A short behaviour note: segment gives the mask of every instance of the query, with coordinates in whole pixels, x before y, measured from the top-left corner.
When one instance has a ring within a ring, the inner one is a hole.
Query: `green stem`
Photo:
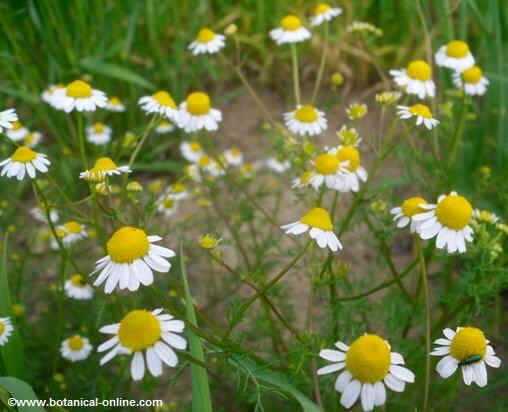
[[[297,44],[293,43],[292,42],[291,47],[292,62],[293,76],[294,90],[296,105],[299,106],[300,104],[300,93],[299,76],[298,59],[296,45]]]
[[[311,100],[312,104],[314,104],[320,87],[324,70],[326,63],[326,58],[328,53],[329,35],[329,24],[327,20],[324,25],[324,42],[323,47],[320,64],[315,84]]]
[[[83,118],[83,114],[79,111],[77,114],[77,134],[79,139],[79,143],[80,153],[82,163],[84,170],[88,170],[88,164],[86,152],[86,146],[84,132]]]
[[[447,161],[450,166],[454,160],[464,133],[465,122],[465,118],[467,113],[467,98],[465,94],[463,99],[459,119],[459,123],[456,129],[451,143]]]

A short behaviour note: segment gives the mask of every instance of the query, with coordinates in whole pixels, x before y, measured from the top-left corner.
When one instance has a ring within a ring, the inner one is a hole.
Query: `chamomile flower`
[[[310,178],[310,183],[317,191],[323,184],[330,189],[337,190],[341,187],[342,177],[340,176],[341,172],[341,163],[338,157],[332,153],[323,153],[315,158],[312,163],[314,168],[313,174]]]
[[[368,112],[368,108],[366,104],[356,103],[352,103],[346,110],[347,115],[350,120],[358,120],[364,117]]]
[[[264,162],[268,168],[278,173],[283,173],[288,170],[291,166],[291,164],[288,160],[284,160],[272,157],[270,157]]]
[[[2,317],[4,318],[0,318],[0,346],[4,346],[8,341],[12,333],[14,328],[13,327],[11,321],[9,317]]]
[[[117,166],[115,162],[111,158],[107,157],[102,157],[97,159],[93,167],[90,169],[80,173],[79,178],[91,181],[101,181],[108,177],[125,173],[127,174],[132,172],[129,166]]]
[[[167,196],[176,201],[182,200],[188,197],[189,197],[189,193],[186,189],[184,185],[181,183],[177,182],[170,185],[167,191]]]
[[[240,166],[239,170],[241,177],[245,178],[246,179],[250,179],[254,177],[256,170],[254,166],[252,164],[248,163],[245,163]]]
[[[311,180],[314,175],[314,171],[307,171],[303,173],[299,176],[300,177],[294,178],[292,184],[292,188],[300,189],[306,187],[311,184]]]
[[[439,338],[434,342],[437,346],[430,354],[436,356],[444,356],[436,365],[436,370],[442,378],[447,378],[454,374],[459,367],[461,368],[464,383],[469,386],[474,381],[479,387],[483,387],[487,385],[487,370],[486,365],[496,368],[500,367],[501,361],[481,330],[474,327],[458,327],[455,332],[449,328],[443,329],[444,338]]]
[[[55,89],[51,99],[54,107],[69,113],[75,110],[80,112],[85,111],[92,112],[99,108],[104,108],[107,104],[107,98],[105,93],[99,90],[94,89],[87,83],[81,80],[75,80],[63,88]]]
[[[444,67],[460,72],[474,66],[475,60],[469,49],[469,46],[463,41],[454,40],[445,45],[441,46],[435,54],[436,65]]]
[[[222,120],[222,114],[219,110],[212,108],[210,98],[206,93],[200,92],[195,92],[188,95],[185,101],[180,104],[179,120],[179,127],[185,130],[185,132],[190,133],[201,130],[214,131],[218,129],[218,125]]]
[[[125,226],[116,231],[107,242],[106,247],[108,255],[98,260],[93,274],[100,273],[93,284],[98,287],[105,282],[105,293],[110,294],[118,286],[120,290],[127,289],[132,292],[137,290],[141,284],[148,286],[153,283],[153,271],[165,273],[169,272],[171,265],[166,259],[176,256],[172,250],[153,244],[163,238],[156,236],[147,236],[143,230],[135,227]]]
[[[413,94],[417,96],[421,99],[428,97],[433,98],[435,95],[435,85],[432,79],[432,69],[429,64],[421,60],[417,60],[411,62],[406,69],[395,70],[391,70],[390,73],[393,77],[396,84],[403,88],[408,94]]]
[[[157,202],[157,210],[163,214],[167,217],[173,216],[176,213],[177,209],[177,201],[171,197],[167,195],[160,197]]]
[[[187,48],[192,52],[193,55],[206,54],[212,54],[216,53],[221,50],[225,47],[225,36],[217,33],[207,28],[202,28],[199,32],[196,38]]]
[[[345,125],[344,124],[338,132],[337,131],[337,136],[343,145],[351,145],[356,147],[359,146],[359,145],[362,140],[359,136],[358,131],[354,128],[349,128]]]
[[[45,209],[44,211],[44,206],[40,205],[40,206],[32,208],[30,212],[34,219],[38,221],[43,223],[47,223],[47,219]],[[52,223],[56,223],[59,219],[59,215],[58,211],[52,208],[50,208],[49,212],[49,216]]]
[[[146,365],[152,376],[157,377],[162,374],[162,363],[174,368],[178,363],[178,358],[173,349],[185,350],[187,345],[186,340],[178,334],[184,331],[184,322],[175,319],[161,309],[157,309],[151,312],[146,310],[134,310],[130,312],[122,319],[120,323],[104,326],[99,331],[113,336],[97,348],[99,352],[109,351],[100,361],[101,366],[120,354],[133,354],[130,368],[132,379],[136,381],[144,377]]]
[[[55,84],[57,85],[52,85],[42,92],[41,97],[43,101],[50,105],[54,107],[54,101],[53,103],[54,96],[54,92],[59,89],[64,89],[66,85],[62,84]]]
[[[93,298],[94,291],[92,287],[82,275],[76,273],[71,276],[64,284],[64,288],[66,296],[78,300],[89,300]]]
[[[289,15],[280,20],[280,27],[277,28],[270,31],[270,35],[275,42],[279,45],[290,43],[296,43],[304,41],[311,37],[310,31],[303,26],[300,19],[296,16],[292,15]]]
[[[16,149],[12,156],[0,162],[0,167],[2,167],[0,175],[21,180],[27,175],[31,178],[36,178],[36,172],[43,173],[47,173],[50,162],[45,154],[38,153],[25,146],[21,146]]]
[[[30,132],[25,136],[23,140],[23,144],[28,147],[32,148],[39,144],[43,137],[41,133],[37,131],[33,131],[31,132]]]
[[[223,170],[218,162],[206,155],[204,155],[198,160],[197,164],[201,170],[207,173],[212,177],[216,177],[220,176],[224,174],[224,170]]]
[[[111,139],[112,131],[110,127],[106,125],[101,122],[96,122],[95,124],[91,125],[86,128],[86,138],[88,142],[98,145],[104,145],[108,143]]]
[[[155,131],[159,134],[166,134],[171,132],[175,130],[175,126],[170,122],[166,120],[163,120],[159,122],[155,129]]]
[[[366,22],[357,21],[353,21],[345,30],[349,33],[362,33],[360,32],[370,33],[378,37],[382,36],[383,34],[383,30],[370,23]]]
[[[464,90],[467,95],[482,95],[486,92],[489,81],[483,74],[482,70],[477,66],[473,66],[461,72],[455,72],[453,75],[453,79],[455,86]]]
[[[332,149],[328,153],[335,154],[341,163],[340,184],[337,184],[336,189],[342,192],[350,192],[348,191],[358,192],[360,184],[360,181],[366,182],[369,174],[361,164],[361,156],[359,150],[352,145],[342,145]]]
[[[292,223],[281,226],[285,233],[290,234],[299,235],[309,231],[309,236],[314,239],[320,248],[329,248],[333,252],[343,248],[341,243],[333,231],[333,225],[329,214],[325,209],[319,208],[311,209],[297,221]]]
[[[413,219],[419,223],[418,230],[420,237],[425,240],[436,237],[436,247],[439,249],[447,249],[448,253],[464,253],[466,250],[466,242],[472,242],[473,238],[473,229],[469,226],[473,216],[473,208],[467,199],[459,195],[455,192],[452,192],[448,195],[441,195],[438,199],[437,204],[423,204],[419,206],[428,211],[414,215]]]
[[[61,239],[64,245],[70,245],[74,243],[87,237],[88,233],[84,225],[76,221],[69,221],[61,225],[56,228],[56,233]],[[58,248],[58,244],[54,241],[53,248]]]
[[[14,126],[13,122],[14,123],[18,121],[18,116],[16,113],[15,109],[11,108],[0,112],[0,133],[3,133],[4,129],[8,130],[13,128]]]
[[[178,121],[179,114],[177,106],[173,98],[168,92],[161,90],[150,96],[143,96],[138,100],[138,104],[141,106],[142,110],[149,114],[154,113],[158,113],[166,117],[170,120],[174,122]]]
[[[332,7],[326,3],[319,3],[314,9],[313,15],[311,19],[311,26],[319,26],[325,22],[330,21],[341,14],[342,14],[342,9],[337,7]]]
[[[404,367],[404,360],[402,355],[396,352],[391,352],[391,347],[387,341],[374,334],[365,334],[357,339],[349,346],[339,340],[335,345],[340,350],[330,349],[322,349],[318,356],[332,363],[317,370],[317,374],[322,375],[342,371],[338,376],[335,382],[335,390],[342,394],[340,402],[344,408],[349,409],[360,399],[363,411],[372,411],[375,407],[384,405],[386,401],[386,388],[396,392],[403,392],[407,383],[414,383],[415,375],[408,369]]]
[[[426,105],[422,104],[417,104],[410,106],[403,106],[401,105],[397,106],[398,110],[398,114],[401,119],[409,119],[416,116],[416,125],[418,126],[423,125],[430,130],[439,124],[438,120],[433,118],[430,108]]]
[[[243,154],[238,148],[234,147],[233,148],[226,150],[223,155],[225,160],[228,165],[233,166],[239,166],[242,164],[243,160]]]
[[[411,233],[415,233],[418,230],[419,222],[413,220],[412,217],[417,214],[426,212],[426,210],[420,207],[423,204],[427,204],[426,200],[420,197],[412,197],[405,199],[401,206],[397,207],[391,209],[390,213],[393,215],[393,219],[396,224],[398,228],[405,228],[410,222],[410,229]]]
[[[311,105],[299,105],[296,110],[284,114],[284,119],[287,127],[292,133],[303,136],[306,135],[313,136],[318,135],[327,129],[327,121],[324,112],[318,110]]]
[[[7,129],[5,133],[10,140],[14,141],[20,141],[24,139],[29,133],[29,130],[23,124],[16,120],[11,123],[10,122],[11,127]]]
[[[122,102],[118,97],[115,96],[108,98],[107,105],[104,107],[108,110],[115,112],[124,112],[126,109],[125,105]]]
[[[66,339],[62,342],[60,350],[62,357],[72,362],[80,361],[86,359],[90,354],[93,348],[88,339],[79,335],[75,335]]]
[[[189,142],[185,141],[180,144],[180,150],[184,158],[188,161],[194,163],[198,162],[201,157],[205,154],[200,144],[196,141]]]
[[[473,215],[474,219],[480,222],[491,223],[489,224],[494,224],[498,223],[499,219],[499,217],[493,213],[486,210],[475,209],[473,213]]]

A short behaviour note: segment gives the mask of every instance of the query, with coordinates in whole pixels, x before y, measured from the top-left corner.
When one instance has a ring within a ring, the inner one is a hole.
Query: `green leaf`
[[[31,386],[25,382],[19,379],[12,377],[0,377],[0,386],[10,393],[15,400],[30,400],[37,401],[38,399]],[[17,406],[17,410],[20,412],[45,412],[46,410],[39,406]]]
[[[194,363],[191,365],[192,387],[192,408],[193,412],[212,412],[212,405],[207,372],[205,368]],[[197,327],[197,322],[193,304],[193,299],[191,295],[187,279],[184,254],[183,249],[183,245],[180,245],[180,261],[181,271],[184,287],[187,319],[193,326]],[[190,352],[193,357],[202,362],[205,362],[204,351],[200,338],[194,332],[187,330],[187,334],[190,348]]]

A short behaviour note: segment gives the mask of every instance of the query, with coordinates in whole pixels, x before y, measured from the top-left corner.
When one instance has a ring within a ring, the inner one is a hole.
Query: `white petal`
[[[171,367],[175,367],[178,363],[178,359],[176,354],[170,347],[165,344],[161,342],[156,342],[154,346],[154,348],[161,360],[166,364]]]
[[[317,374],[320,375],[322,375],[335,372],[343,369],[345,365],[344,361],[339,363],[336,363],[325,366],[317,370]]]
[[[185,350],[187,346],[187,342],[186,339],[176,334],[168,332],[165,332],[161,334],[161,335],[164,341],[176,349]]]
[[[392,374],[397,378],[403,381],[411,383],[415,381],[415,376],[413,372],[412,372],[408,369],[404,367],[396,365],[391,365],[389,370],[390,370],[391,375]]]
[[[345,353],[339,351],[327,349],[325,349],[320,351],[319,356],[322,358],[327,360],[331,362],[340,362],[344,360],[345,360]]]
[[[145,365],[143,355],[141,351],[137,351],[139,352],[135,352],[131,362],[131,375],[133,380],[140,380],[143,378],[145,369]]]
[[[477,385],[480,387],[485,387],[487,384],[487,372],[485,364],[483,361],[479,361],[472,365],[473,375],[473,380],[475,380]]]
[[[448,328],[446,328],[443,330],[443,334],[450,340],[452,340],[454,337],[456,333],[452,329]]]
[[[146,356],[148,369],[152,375],[152,376],[156,377],[161,375],[162,373],[162,362],[157,353],[153,347],[149,347],[146,351]]]
[[[346,408],[350,408],[357,400],[360,394],[362,385],[359,381],[353,379],[345,389],[341,397],[340,401],[342,405]]]
[[[350,372],[346,370],[345,369],[337,378],[335,384],[335,390],[341,393],[343,392],[346,387],[350,382],[352,378],[352,376]]]
[[[385,376],[384,381],[384,383],[392,390],[396,392],[403,392],[403,391],[405,387],[405,383],[394,376],[390,373],[389,373]]]
[[[375,396],[374,402],[375,406],[381,406],[385,404],[386,402],[386,392],[385,385],[381,382],[377,382],[374,384]]]
[[[462,368],[463,379],[464,383],[468,386],[470,385],[473,379],[473,369],[471,365],[463,365]]]
[[[442,378],[447,378],[453,374],[456,370],[458,366],[458,362],[456,359],[451,356],[446,356],[440,360],[437,364],[436,366],[436,370]]]
[[[402,355],[398,353],[394,352],[391,352],[391,364],[397,365],[398,364],[404,364],[404,360]]]
[[[369,383],[364,383],[362,387],[361,394],[361,400],[362,406],[364,411],[369,411],[373,410],[374,406],[374,403],[375,393],[373,385]]]

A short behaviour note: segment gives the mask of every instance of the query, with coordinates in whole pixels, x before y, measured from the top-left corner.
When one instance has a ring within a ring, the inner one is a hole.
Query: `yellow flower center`
[[[174,193],[182,193],[185,191],[185,187],[183,184],[179,183],[175,183],[171,185],[171,192]]]
[[[461,74],[462,78],[465,83],[474,84],[478,83],[481,79],[483,74],[481,69],[477,66],[475,66],[463,71]]]
[[[466,56],[469,52],[469,48],[467,44],[465,42],[461,41],[452,41],[447,44],[446,48],[446,52],[447,56],[455,58],[462,58]]]
[[[319,174],[325,175],[332,174],[336,173],[340,163],[337,156],[329,153],[319,155],[314,161],[315,168]]]
[[[321,3],[317,5],[314,10],[314,14],[317,16],[322,14],[330,10],[331,10],[331,8],[328,4],[324,3]]]
[[[119,98],[117,97],[111,97],[109,100],[109,102],[110,104],[115,106],[120,105],[121,105],[121,102]]]
[[[113,162],[111,158],[107,157],[102,157],[96,160],[93,170],[94,168],[98,171],[106,171],[113,170],[117,168],[117,165]]]
[[[241,152],[238,148],[234,147],[230,150],[230,154],[234,157],[238,157],[241,156],[242,153]]]
[[[482,331],[473,327],[462,327],[455,335],[451,342],[450,349],[451,354],[456,360],[462,361],[474,355],[479,355],[483,358],[486,352],[487,343],[484,335]]]
[[[327,231],[332,231],[333,227],[329,213],[325,209],[319,208],[313,208],[306,213],[300,220],[300,222],[308,225],[312,227],[318,228]]]
[[[56,235],[60,238],[63,238],[65,236],[66,232],[64,229],[60,228],[59,228],[55,230]]]
[[[83,276],[79,274],[75,274],[71,276],[70,281],[73,286],[80,288],[82,288],[87,285],[87,283]]]
[[[296,110],[295,114],[295,118],[301,122],[307,123],[311,123],[316,121],[318,118],[318,113],[316,109],[312,106],[310,105],[302,105]]]
[[[417,116],[420,116],[424,118],[428,119],[432,118],[432,114],[428,106],[421,104],[416,104],[410,107],[409,108],[409,112]]]
[[[76,351],[82,350],[85,344],[84,341],[80,336],[76,335],[68,339],[68,345],[71,350]]]
[[[159,105],[169,107],[173,109],[176,109],[176,104],[175,102],[168,92],[164,91],[159,91],[152,95],[152,97]]]
[[[197,142],[191,142],[190,147],[192,151],[196,153],[201,151],[201,145]]]
[[[99,122],[98,122],[93,125],[93,129],[95,132],[96,133],[103,133],[105,130],[105,125],[103,123]]]
[[[0,336],[3,335],[4,331],[5,331],[5,327],[4,323],[0,321]]]
[[[141,258],[147,254],[150,245],[147,237],[144,231],[135,227],[125,226],[115,232],[108,241],[106,246],[109,255],[114,262],[119,263],[131,263],[135,260]]]
[[[361,160],[360,153],[355,147],[350,145],[347,145],[342,147],[337,151],[336,155],[340,162],[350,161],[346,168],[351,172],[353,172],[360,166]]]
[[[308,172],[304,172],[300,177],[300,182],[305,185],[309,183],[311,178],[315,175],[314,174],[312,171],[306,171]]]
[[[207,43],[211,41],[215,38],[216,34],[211,30],[207,28],[204,28],[199,31],[196,41],[200,43]]]
[[[210,98],[206,93],[198,92],[194,92],[188,96],[186,101],[187,105],[187,109],[191,114],[196,115],[202,115],[206,114],[210,111],[211,105]]]
[[[35,141],[36,137],[36,134],[31,132],[27,134],[23,141],[24,141],[25,144],[31,144]]]
[[[81,80],[76,80],[67,85],[66,96],[74,98],[89,98],[92,94],[92,90],[91,86],[87,83]]]
[[[207,156],[205,155],[199,159],[198,163],[201,167],[205,167],[209,165],[211,163],[211,159]]]
[[[25,146],[20,146],[22,147],[18,147],[11,157],[11,160],[14,162],[28,163],[35,159],[37,155],[36,152]]]
[[[174,204],[174,200],[171,198],[168,197],[163,200],[163,206],[168,209],[169,209],[173,208]]]
[[[426,62],[421,60],[417,60],[410,63],[407,69],[407,73],[410,78],[422,81],[427,81],[431,79],[432,74],[432,70],[430,66]]]
[[[288,15],[281,20],[280,24],[283,29],[287,31],[294,31],[300,28],[301,26],[301,22],[299,18],[293,15]]]
[[[373,383],[382,381],[388,372],[390,364],[390,349],[383,339],[376,335],[367,334],[360,337],[353,342],[346,354],[346,368],[353,376],[356,379],[362,383]]]
[[[160,321],[151,312],[144,310],[134,310],[127,314],[121,321],[118,333],[118,337],[122,345],[134,352],[136,352],[151,347],[160,339],[161,333]]]
[[[78,234],[81,232],[82,228],[81,224],[75,221],[69,221],[63,225],[66,231],[70,233],[77,234]]]
[[[199,243],[202,248],[207,249],[213,249],[217,247],[218,243],[217,239],[210,235],[205,235],[200,238]]]
[[[473,213],[472,205],[463,197],[458,195],[448,195],[437,205],[436,211],[436,215],[439,222],[445,226],[454,230],[461,230],[469,224]]]
[[[13,131],[21,129],[23,126],[19,121],[15,121],[11,123],[12,127],[12,129]]]
[[[421,208],[420,205],[425,204],[427,204],[426,200],[420,197],[412,197],[405,200],[402,205],[402,211],[405,216],[410,217],[414,216],[414,215],[419,213],[423,213],[427,210]]]

